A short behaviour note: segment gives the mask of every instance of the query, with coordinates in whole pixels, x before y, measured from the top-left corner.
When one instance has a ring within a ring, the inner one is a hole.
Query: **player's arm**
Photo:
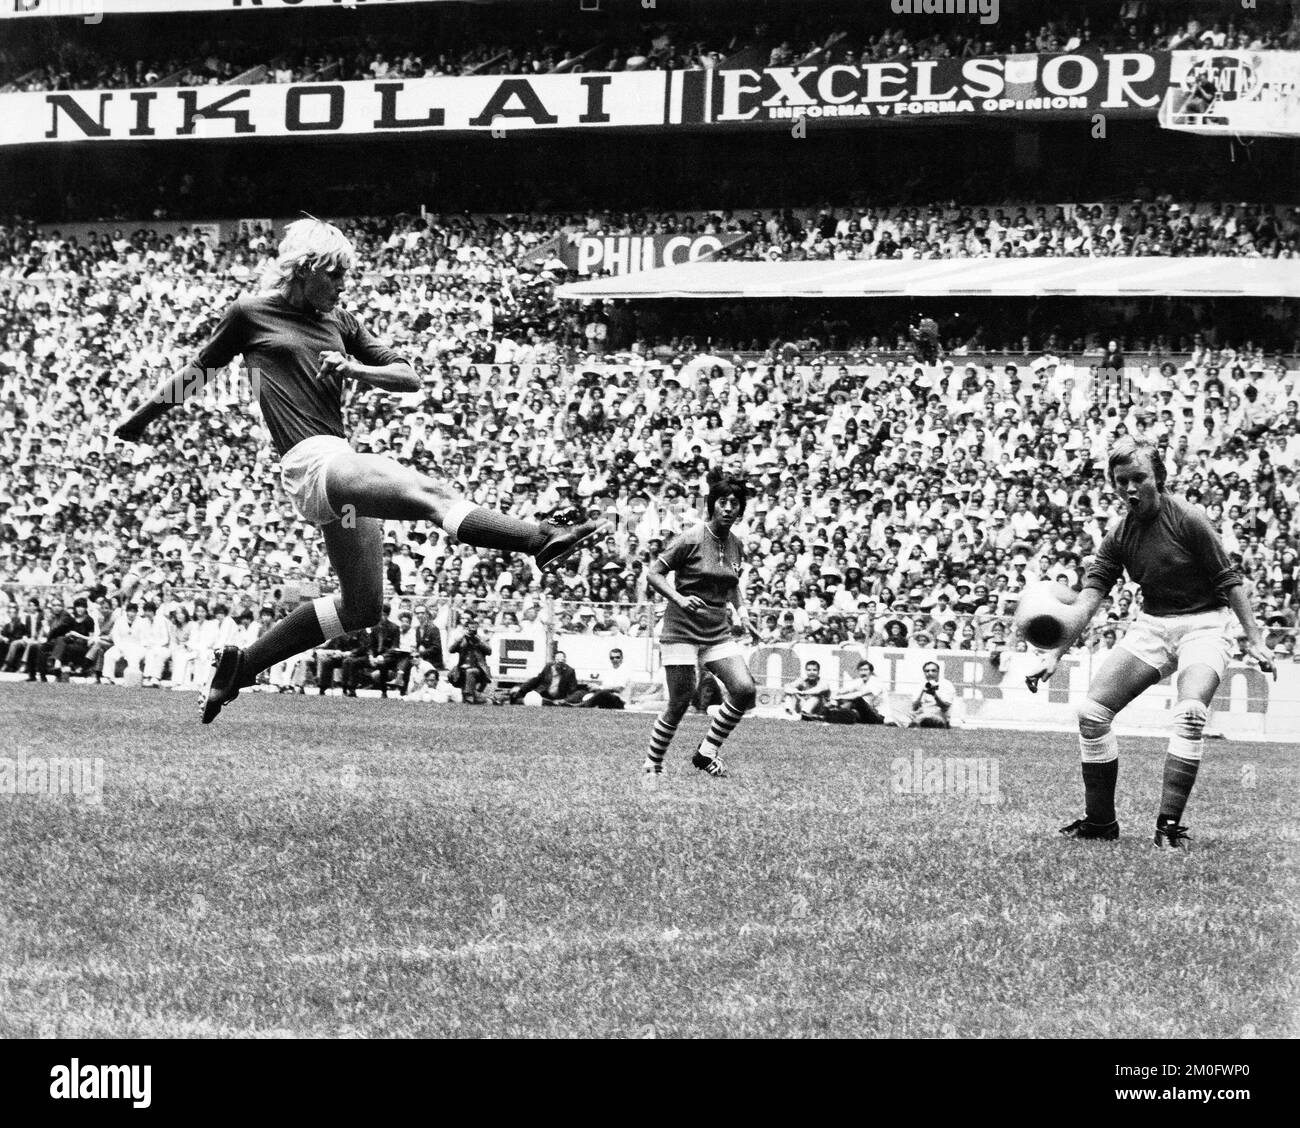
[[[1062,656],[1075,645],[1095,615],[1105,596],[1105,591],[1095,587],[1084,586],[1073,606],[1074,617],[1058,645],[1042,654],[1036,667],[1026,678],[1026,683],[1031,692],[1037,692],[1039,683],[1050,679],[1054,673]]]
[[[673,570],[665,558],[670,551],[675,553],[677,539],[668,546],[664,554],[654,559],[647,574],[647,584],[655,592],[688,614],[695,615],[707,610],[707,603],[697,595],[682,596],[669,579],[669,573]]]
[[[733,611],[732,620],[733,626],[737,632],[748,636],[755,645],[761,641],[759,634],[750,617],[747,610],[747,600],[745,596],[744,588],[746,574],[741,576],[729,598]]]
[[[379,341],[356,318],[344,318],[344,342],[347,352],[327,351],[321,353],[321,376],[339,375],[386,391],[403,392],[418,391],[422,386],[420,378],[408,360]]]
[[[1265,643],[1263,635],[1245,594],[1244,585],[1238,584],[1228,590],[1227,595],[1230,607],[1241,624],[1246,636],[1246,652],[1257,660],[1262,671],[1272,674],[1276,682],[1277,674],[1272,652]]]
[[[224,368],[243,351],[245,331],[243,313],[237,300],[227,308],[215,332],[193,361],[178,372],[162,379],[130,417],[114,429],[115,436],[130,442],[139,442],[148,426],[172,408],[202,394],[211,374]]]
[[[1263,634],[1247,598],[1241,574],[1228,557],[1221,540],[1207,519],[1197,515],[1189,521],[1188,530],[1194,551],[1205,566],[1218,593],[1225,598],[1241,625],[1245,634],[1247,653],[1256,659],[1263,671],[1277,676],[1272,653],[1265,643]]]

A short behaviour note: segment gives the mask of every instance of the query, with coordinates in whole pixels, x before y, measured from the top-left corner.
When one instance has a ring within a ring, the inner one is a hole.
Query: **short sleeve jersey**
[[[1108,594],[1125,569],[1142,590],[1144,612],[1159,617],[1191,614],[1228,607],[1227,592],[1242,583],[1241,575],[1228,558],[1221,541],[1204,512],[1181,497],[1162,493],[1160,512],[1148,522],[1139,522],[1128,513],[1107,532],[1092,564],[1088,568],[1084,586]]]
[[[675,589],[683,596],[697,596],[707,604],[710,610],[697,616],[690,616],[670,601],[665,612],[661,637],[662,642],[710,646],[731,640],[728,606],[738,589],[743,562],[743,547],[738,537],[728,531],[724,542],[715,537],[706,523],[701,523],[674,537],[659,556],[660,561],[674,576]]]
[[[207,373],[226,367],[236,355],[242,355],[253,378],[261,410],[275,447],[281,457],[302,440],[319,435],[345,436],[342,417],[343,378],[337,374],[328,377],[320,376],[320,352],[337,350],[369,366],[384,366],[406,358],[381,344],[353,314],[337,309],[323,315],[298,309],[277,292],[238,298],[228,307],[215,331],[194,362]]]

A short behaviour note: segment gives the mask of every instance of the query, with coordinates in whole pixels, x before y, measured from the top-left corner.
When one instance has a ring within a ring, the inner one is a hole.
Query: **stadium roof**
[[[1140,258],[1091,258],[896,260],[768,262],[699,262],[566,284],[557,289],[557,296],[566,299],[611,298],[751,298],[927,296],[1183,296],[1300,297],[1300,270],[1294,260],[1277,259],[1144,257]]]

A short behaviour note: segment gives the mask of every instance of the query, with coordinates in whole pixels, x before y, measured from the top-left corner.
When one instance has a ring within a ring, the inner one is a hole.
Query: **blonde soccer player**
[[[387,457],[354,451],[345,436],[342,413],[343,389],[348,381],[392,392],[419,391],[422,381],[404,355],[381,344],[354,315],[338,307],[356,257],[353,245],[337,226],[309,217],[288,225],[264,293],[239,297],[226,310],[216,330],[188,367],[163,381],[116,433],[126,441],[140,441],[149,425],[174,406],[197,394],[209,378],[241,354],[255,379],[261,414],[280,459],[281,484],[304,520],[320,528],[340,591],[303,604],[248,646],[226,645],[219,651],[207,689],[201,694],[201,720],[209,724],[261,671],[339,635],[376,624],[381,618],[383,586],[382,521],[432,521],[465,544],[528,553],[543,571],[551,570],[606,530],[605,522],[587,522],[568,527],[525,521],[471,503],[441,483]]]
[[[1047,652],[1026,680],[1032,692],[1055,671],[1060,658],[1081,634],[1123,571],[1141,587],[1143,610],[1098,668],[1077,714],[1086,816],[1060,829],[1068,838],[1112,840],[1120,836],[1114,801],[1118,770],[1118,745],[1110,724],[1124,707],[1167,674],[1175,674],[1176,696],[1154,841],[1158,847],[1185,848],[1189,836],[1181,820],[1201,763],[1207,714],[1232,652],[1232,620],[1235,615],[1245,633],[1246,649],[1265,672],[1275,672],[1272,657],[1245,594],[1241,577],[1204,511],[1166,489],[1166,468],[1154,445],[1125,436],[1115,442],[1108,457],[1109,478],[1128,511],[1109,529],[1087,574],[1070,629],[1056,649]]]

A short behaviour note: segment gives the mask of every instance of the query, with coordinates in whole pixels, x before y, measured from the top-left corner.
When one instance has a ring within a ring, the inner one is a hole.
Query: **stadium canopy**
[[[1285,259],[1139,257],[1135,258],[1083,258],[809,261],[787,262],[698,262],[571,283],[556,289],[561,299],[820,298],[949,296],[1230,297],[1300,297],[1300,263]]]

